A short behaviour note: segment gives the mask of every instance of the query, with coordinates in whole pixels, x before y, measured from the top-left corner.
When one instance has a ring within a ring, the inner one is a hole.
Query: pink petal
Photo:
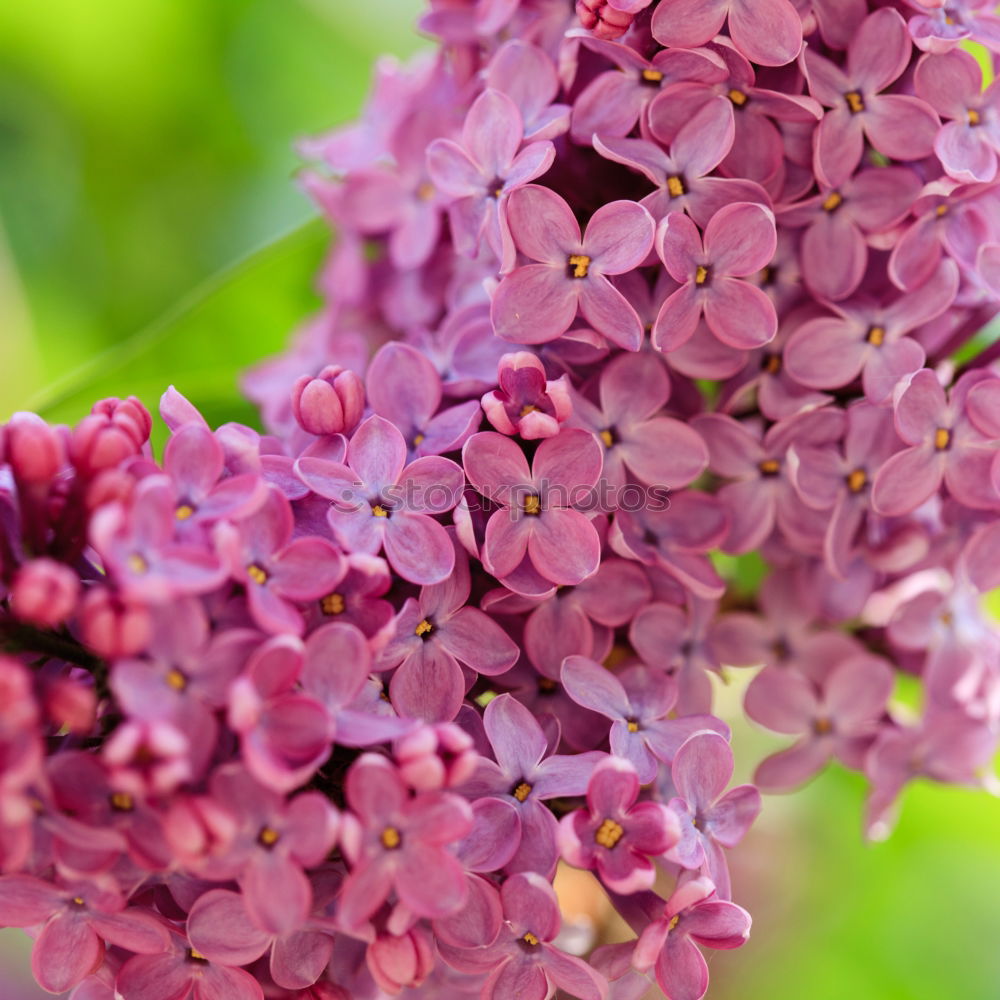
[[[765,66],[782,66],[794,61],[802,46],[802,21],[796,9],[786,0],[734,0],[729,12],[729,29],[734,43],[741,53],[753,62]]]
[[[911,512],[932,496],[940,486],[943,473],[943,463],[937,455],[924,446],[909,448],[890,457],[878,471],[873,485],[872,502],[875,509],[885,516],[897,516]]]
[[[695,283],[690,281],[674,292],[665,300],[659,310],[653,326],[651,339],[654,349],[668,353],[687,343],[696,332],[702,312],[702,295]]]
[[[934,436],[935,431],[947,421],[947,402],[944,390],[936,374],[928,369],[917,372],[895,406],[895,427],[900,436],[907,444],[916,445]]]
[[[528,553],[535,567],[545,578],[558,585],[572,586],[581,582],[597,570],[600,560],[601,541],[589,517],[577,511],[568,509],[553,509],[544,512],[528,537],[527,544]]]
[[[505,94],[497,90],[487,89],[473,103],[466,116],[462,130],[463,143],[487,175],[497,175],[510,164],[518,150],[523,136],[523,125],[517,105]]]
[[[453,571],[455,560],[454,548],[444,527],[427,515],[399,511],[392,515],[385,529],[384,543],[386,558],[395,571],[406,580],[420,584],[433,584],[443,580]]]
[[[838,318],[829,317],[807,321],[791,337],[786,345],[784,359],[788,373],[795,381],[811,388],[836,388],[845,385],[858,376],[869,352],[869,346],[850,324]]]
[[[918,98],[906,95],[884,94],[869,100],[865,118],[865,130],[873,146],[880,152],[893,159],[906,160],[917,160],[931,155],[940,124],[937,116],[929,106]]]
[[[683,284],[693,279],[698,266],[707,260],[700,233],[692,220],[681,212],[671,212],[662,219],[657,228],[655,240],[657,251],[669,274],[676,281]]]
[[[812,720],[819,716],[819,700],[810,682],[802,675],[788,668],[771,666],[764,669],[754,678],[745,695],[744,708],[747,715],[756,722],[776,732],[795,735],[808,731]]]
[[[679,794],[696,810],[711,805],[723,792],[731,779],[733,771],[733,754],[728,742],[716,732],[698,732],[687,740],[677,752],[672,765],[673,782]]]
[[[654,38],[663,45],[675,48],[695,48],[711,40],[722,28],[729,5],[728,0],[673,0],[673,2],[659,4],[654,12],[651,27]]]
[[[594,330],[606,337],[616,345],[626,350],[637,351],[641,345],[643,336],[643,325],[633,307],[602,274],[594,273],[579,283],[579,304],[581,313]]]
[[[845,105],[838,105],[834,110],[828,111],[817,127],[814,142],[816,173],[820,180],[829,187],[836,188],[847,180],[860,162],[864,147],[864,130],[860,116],[853,115]]]
[[[833,742],[828,739],[816,739],[808,735],[790,748],[767,757],[758,767],[754,775],[754,783],[766,792],[784,791],[797,787],[819,772],[832,756]]]
[[[105,952],[104,943],[91,929],[84,914],[67,911],[56,916],[47,923],[36,940],[32,952],[31,967],[38,984],[51,993],[63,993],[79,983],[99,967]]]
[[[806,229],[801,246],[801,260],[804,279],[813,295],[831,301],[837,301],[851,295],[861,283],[868,258],[867,244],[861,231],[847,214],[839,212],[825,213]]]
[[[270,945],[271,935],[255,926],[240,894],[222,889],[213,889],[199,897],[189,913],[187,929],[192,946],[212,962],[232,966],[246,965],[260,957]]]
[[[704,234],[704,249],[715,274],[742,277],[753,274],[765,267],[773,259],[777,244],[774,214],[770,209],[760,204],[743,202],[725,206],[710,220]]]
[[[513,238],[519,250],[533,260],[561,267],[565,266],[568,255],[579,252],[582,244],[579,226],[569,207],[561,197],[549,188],[536,185],[527,185],[512,192],[507,203],[507,218]]]
[[[399,430],[389,421],[375,414],[364,421],[355,432],[348,445],[347,462],[368,488],[377,491],[393,484],[397,481],[406,461],[406,444]]]
[[[724,343],[736,349],[751,350],[760,347],[774,339],[777,332],[778,322],[773,302],[760,288],[743,280],[727,277],[714,278],[704,303],[705,321],[714,335]]]
[[[593,215],[584,234],[584,249],[592,259],[592,266],[604,274],[616,275],[629,271],[640,265],[652,249],[655,227],[652,217],[644,207],[632,201],[621,200],[602,205]]]
[[[574,501],[572,492],[575,487],[591,487],[597,482],[601,472],[603,461],[601,447],[591,433],[577,429],[568,429],[553,437],[547,438],[539,445],[532,464],[533,479],[539,483],[547,483],[552,491],[552,502],[567,506]]]
[[[566,256],[559,265],[532,264],[517,268],[502,280],[494,295],[491,308],[491,318],[496,335],[504,340],[522,344],[539,344],[558,338],[570,327],[577,312],[577,303],[583,287],[601,275],[575,280],[566,277]]]
[[[465,694],[465,680],[461,669],[452,655],[436,643],[424,643],[419,651],[407,658],[394,673],[389,688],[392,703],[400,715],[432,722],[449,722],[457,715]]]

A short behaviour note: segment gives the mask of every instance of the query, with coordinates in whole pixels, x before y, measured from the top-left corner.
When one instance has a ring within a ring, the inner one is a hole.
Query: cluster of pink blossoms
[[[322,284],[329,303],[287,352],[246,379],[268,432],[230,423],[216,430],[173,388],[160,403],[171,436],[158,463],[148,443],[152,418],[137,400],[104,400],[73,430],[18,413],[0,431],[0,922],[30,930],[37,981],[80,1000],[371,1000],[413,998],[636,1000],[656,981],[670,1000],[700,1000],[709,985],[703,948],[737,948],[749,937],[750,915],[734,902],[726,858],[759,813],[761,793],[795,788],[834,759],[869,776],[868,833],[887,834],[899,793],[912,778],[985,785],[1000,730],[1000,636],[982,601],[1000,582],[1000,351],[979,333],[1000,308],[1000,84],[985,88],[968,40],[1000,53],[1000,22],[980,0],[434,0],[422,27],[442,41],[438,53],[405,70],[384,63],[362,122],[309,143],[306,184],[338,231]],[[712,678],[755,667],[744,698],[746,716],[795,742],[759,763],[753,785],[733,786],[729,727],[712,713]],[[594,949],[564,929],[552,880],[560,862],[590,871],[637,937]],[[751,552],[769,568],[756,594],[718,571]],[[921,683],[919,711],[891,698],[900,676]]]

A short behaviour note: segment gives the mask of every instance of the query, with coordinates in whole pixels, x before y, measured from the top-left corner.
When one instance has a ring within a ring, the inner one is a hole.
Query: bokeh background
[[[0,3],[0,420],[19,408],[39,409],[52,419],[77,420],[99,395],[137,393],[152,405],[171,381],[215,419],[253,419],[235,391],[238,372],[254,359],[279,349],[292,327],[318,303],[312,284],[328,235],[295,183],[294,140],[352,118],[362,102],[374,59],[382,52],[404,57],[427,45],[411,30],[421,0],[228,0],[221,4],[198,0],[49,0],[45,3]],[[712,1000],[991,1000],[1000,997],[1000,802],[983,794],[919,784],[907,792],[899,825],[889,842],[866,846],[861,837],[863,781],[833,769],[798,795],[767,799],[764,814],[733,860],[737,899],[754,913],[753,936],[742,952],[710,954]],[[30,941],[18,931],[0,932],[0,1000],[38,1000],[28,967]],[[761,733],[738,727],[734,739],[742,781],[777,743]],[[735,712],[744,678],[735,676],[721,694]]]

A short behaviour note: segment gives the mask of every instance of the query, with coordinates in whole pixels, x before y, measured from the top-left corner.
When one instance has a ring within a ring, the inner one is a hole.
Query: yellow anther
[[[879,348],[883,344],[886,333],[885,328],[880,326],[872,326],[869,330],[866,338],[868,343]]]
[[[143,574],[147,572],[149,568],[148,564],[144,557],[138,553],[133,553],[128,556],[127,561],[128,568],[134,573],[139,574]]]
[[[415,634],[419,637],[423,637],[429,634],[433,631],[434,626],[425,618],[416,625]]]
[[[532,404],[525,404],[522,408],[519,415],[522,418],[533,412],[537,412],[539,408]]]
[[[729,90],[728,96],[731,102],[738,107],[742,107],[748,102],[748,96],[745,92],[734,88]]]
[[[649,83],[660,83],[663,79],[663,73],[657,70],[651,69],[646,69],[642,71],[641,76],[643,81]]]
[[[344,612],[345,608],[345,599],[340,593],[334,592],[321,599],[320,603],[321,609],[324,614],[329,616],[338,615]]]
[[[523,509],[525,514],[534,516],[538,516],[541,512],[541,506],[540,497],[534,493],[526,497],[523,503]]]
[[[935,210],[935,213],[938,218],[940,218],[947,214],[949,210],[948,206],[945,204],[939,204]]]
[[[247,567],[247,574],[251,580],[259,585],[265,584],[268,579],[268,574],[262,567],[256,564],[252,564]]]
[[[674,930],[678,924],[680,920],[680,914],[674,916],[671,920],[668,925],[668,932]]]
[[[629,720],[627,723],[627,730],[631,733],[637,733],[639,730],[639,724],[634,720]]]
[[[780,462],[776,459],[767,459],[759,463],[759,469],[762,474],[766,476],[773,476],[778,474],[780,470]]]
[[[697,285],[701,285],[705,284],[709,276],[709,272],[708,268],[700,264],[696,269],[695,282]]]
[[[175,511],[175,518],[179,521],[184,521],[190,518],[195,512],[194,507],[185,503],[178,506]]]
[[[533,948],[538,946],[540,944],[538,937],[529,931],[524,934],[522,939],[528,946]]]
[[[685,188],[682,179],[677,176],[672,176],[667,179],[667,188],[668,192],[673,199],[685,195]]]
[[[266,847],[272,847],[277,843],[280,838],[280,834],[272,828],[265,826],[260,832],[258,836],[258,840],[260,844]]]
[[[110,803],[113,809],[120,812],[128,812],[133,810],[134,806],[134,799],[129,793],[123,792],[114,792],[110,797]]]
[[[828,718],[820,717],[813,721],[812,727],[815,734],[820,736],[830,734],[833,730],[833,724]]]
[[[573,278],[580,279],[587,277],[591,260],[589,256],[582,254],[571,254],[568,259],[568,265],[571,270],[571,275]]]
[[[857,468],[850,473],[847,477],[847,485],[850,492],[855,493],[859,493],[867,484],[867,475],[865,470],[861,468]]]
[[[169,687],[176,691],[183,691],[187,685],[187,679],[183,673],[175,668],[170,670],[166,676],[166,682]]]
[[[72,902],[77,906],[81,907],[85,905],[85,902],[83,898],[79,896],[72,898]]]
[[[612,819],[606,817],[594,835],[596,843],[609,849],[614,848],[624,834],[624,830],[622,826]]]
[[[610,429],[605,429],[599,432],[599,436],[606,448],[611,448],[614,443],[613,435]]]
[[[842,203],[843,199],[840,193],[836,191],[832,191],[827,195],[822,204],[822,208],[828,213],[836,210]]]
[[[377,517],[388,518],[388,511],[382,506],[377,504],[372,507],[372,512],[373,516]]]
[[[435,194],[435,187],[429,182],[424,181],[417,189],[417,195],[420,200],[427,201],[431,200]]]
[[[967,114],[967,121],[970,126],[975,126],[980,124],[981,118],[979,112],[974,109],[968,109]]]
[[[401,843],[401,837],[400,833],[396,828],[389,826],[382,831],[380,838],[381,843],[385,848],[390,850],[397,849]]]
[[[949,429],[943,428],[938,428],[935,433],[934,440],[935,449],[939,451],[945,450],[949,447],[951,440],[951,433]]]
[[[414,437],[412,443],[413,447],[417,447],[422,444],[426,437],[423,433],[417,433]]]
[[[520,802],[524,802],[530,794],[532,789],[528,783],[522,781],[514,788],[512,795]]]
[[[207,963],[208,959],[194,948],[188,948],[188,958],[193,961],[203,963]]]
[[[861,94],[856,91],[852,91],[845,94],[844,98],[848,106],[851,113],[858,113],[865,110],[864,102]]]
[[[767,374],[776,375],[780,373],[782,366],[781,356],[777,354],[772,354],[767,357],[763,365],[763,369]]]

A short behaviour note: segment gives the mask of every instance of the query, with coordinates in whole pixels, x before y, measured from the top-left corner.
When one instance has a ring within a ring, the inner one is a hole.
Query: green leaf
[[[50,421],[73,423],[86,414],[94,401],[102,397],[136,395],[155,413],[163,391],[171,384],[191,400],[213,424],[230,420],[254,423],[254,410],[239,392],[239,377],[248,367],[285,346],[291,331],[320,302],[312,286],[330,239],[329,229],[323,221],[315,218],[271,242],[214,275],[157,320],[128,339],[97,356],[32,400],[30,407]]]

